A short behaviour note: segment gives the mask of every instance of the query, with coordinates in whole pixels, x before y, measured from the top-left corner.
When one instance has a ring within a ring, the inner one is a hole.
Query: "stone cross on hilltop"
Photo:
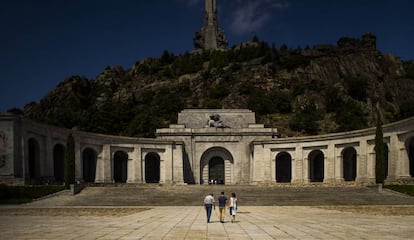
[[[205,3],[204,21],[203,26],[201,30],[197,32],[194,38],[194,44],[195,50],[207,50],[226,49],[228,42],[225,37],[224,33],[218,26],[217,15],[216,0],[206,0]]]

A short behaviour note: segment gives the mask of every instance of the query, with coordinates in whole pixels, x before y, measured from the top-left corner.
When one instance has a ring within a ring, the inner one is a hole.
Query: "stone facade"
[[[11,184],[27,184],[39,182],[63,182],[64,154],[67,136],[71,132],[75,139],[75,175],[78,180],[93,183],[126,183],[143,184],[148,183],[171,184],[203,184],[210,181],[226,184],[287,184],[294,185],[327,184],[339,185],[348,184],[375,184],[375,153],[374,148],[375,128],[332,134],[306,137],[278,138],[277,129],[265,127],[261,124],[256,124],[254,111],[242,109],[186,109],[179,113],[177,124],[172,124],[168,128],[156,129],[156,139],[136,138],[104,135],[65,129],[38,123],[10,114],[0,114],[0,181]],[[414,170],[414,117],[383,126],[384,140],[387,144],[387,164],[386,181],[390,183],[402,183],[413,182]]]
[[[207,50],[226,49],[228,42],[225,37],[224,33],[218,26],[217,11],[216,4],[216,0],[206,0],[205,2],[204,21],[202,29],[195,34],[194,40],[194,44],[195,50]]]

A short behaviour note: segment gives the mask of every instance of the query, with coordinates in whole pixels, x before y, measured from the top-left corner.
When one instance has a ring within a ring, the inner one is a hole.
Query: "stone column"
[[[292,162],[293,166],[292,167],[292,171],[296,173],[294,174],[292,174],[292,183],[303,183],[305,178],[307,175],[305,177],[305,170],[303,154],[303,150],[301,146],[296,146],[295,150],[292,156]]]
[[[308,155],[306,155],[303,159],[303,170],[302,168],[303,174],[303,181],[304,183],[308,183],[310,182],[309,169],[309,162]]]
[[[400,148],[398,144],[399,143],[398,138],[396,134],[391,134],[390,138],[389,147],[388,160],[389,158],[388,165],[388,174],[387,181],[391,181],[391,182],[395,181],[397,173],[399,172],[400,163],[399,154],[399,150]]]
[[[135,149],[131,152],[128,152],[127,166],[127,178],[126,183],[134,183],[135,181],[135,170],[134,163],[135,163],[134,159],[134,155]]]
[[[167,175],[166,167],[167,167],[166,165],[168,161],[168,159],[166,162],[165,155],[166,155],[164,151],[164,154],[160,154],[160,178],[159,183],[161,184],[166,183],[167,178],[166,173]]]
[[[368,145],[366,149],[367,149],[366,155],[367,159],[366,163],[367,165],[367,170],[366,175],[368,184],[369,183],[374,183],[376,182],[375,171],[375,156],[374,145],[370,145],[372,144]]]
[[[45,151],[45,158],[42,174],[42,176],[46,177],[50,177],[54,176],[54,167],[53,148],[53,143],[51,138],[49,137],[45,137],[46,144]]]
[[[271,152],[270,159],[269,158],[270,162],[270,179],[274,184],[276,181],[276,156],[281,152],[279,151],[273,151],[275,152]]]
[[[96,164],[96,168],[95,181],[97,183],[103,183],[105,182],[104,175],[104,161],[103,150],[102,152],[97,154]]]
[[[294,182],[297,178],[296,174],[297,174],[296,168],[295,170],[297,163],[295,162],[297,162],[293,153],[292,155],[292,152],[287,152],[290,154],[291,158],[291,175],[292,173],[291,178],[292,176],[291,181],[292,182]]]
[[[83,169],[81,157],[82,154],[81,149],[82,151],[80,144],[78,140],[77,142],[75,137],[75,178],[78,179],[83,179],[83,174],[82,176]]]
[[[374,183],[375,181],[375,162],[372,161],[372,156],[370,156],[369,148],[370,148],[368,144],[367,143],[366,139],[364,139],[359,142],[359,146],[357,149],[357,161],[356,182],[363,183],[368,183],[372,180],[368,180],[373,176],[374,178]]]
[[[164,154],[163,152],[161,161],[163,162],[160,167],[160,174],[162,177],[162,175],[165,176],[160,178],[160,182],[162,178],[163,179],[163,183],[171,184],[172,183],[173,173],[173,150],[171,145],[167,145],[166,144]]]
[[[329,144],[326,150],[326,153],[324,161],[324,178],[323,182],[327,183],[331,183],[335,182],[335,148],[333,144]]]
[[[173,156],[172,160],[173,166],[172,165],[173,171],[173,183],[178,184],[184,184],[184,178],[183,171],[184,173],[183,164],[183,147],[182,145],[178,145],[175,143],[174,142],[173,149]]]
[[[140,158],[141,172],[142,183],[146,183],[145,177],[146,179],[145,172],[145,154],[147,153],[143,153],[141,150]]]
[[[407,139],[401,139],[397,137],[398,143],[397,145],[396,143],[396,149],[398,154],[396,156],[396,164],[398,168],[396,172],[396,178],[399,179],[404,179],[411,178],[410,171],[410,162],[408,153],[409,149],[406,149],[405,141],[407,141]]]
[[[135,145],[132,153],[130,159],[128,159],[128,178],[127,182],[130,183],[142,183],[141,170],[141,152],[139,146]]]
[[[272,163],[273,159],[271,159],[271,154],[272,156],[270,149],[268,148],[263,147],[263,156],[262,161],[264,161],[264,167],[263,172],[262,183],[274,183],[274,179],[276,178],[272,178],[272,174],[275,174],[275,168],[272,168]]]
[[[107,183],[112,183],[113,181],[112,171],[113,169],[113,160],[111,150],[111,146],[109,145],[104,145],[103,148],[103,157],[104,181]]]
[[[343,158],[341,154],[341,151],[344,149],[342,148],[337,148],[334,154],[335,154],[334,158],[335,158],[335,178],[335,182],[341,183],[344,182],[343,171]]]
[[[265,171],[264,169],[265,165],[264,160],[265,162],[264,150],[263,145],[256,145],[255,148],[255,155],[254,166],[255,164],[254,171],[254,179],[253,181],[255,184],[263,182],[264,178]]]

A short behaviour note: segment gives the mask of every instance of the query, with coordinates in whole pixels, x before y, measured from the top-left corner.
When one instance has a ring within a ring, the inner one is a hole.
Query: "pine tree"
[[[65,174],[64,176],[65,186],[69,187],[68,186],[75,183],[75,149],[74,138],[72,134],[73,133],[70,133],[67,138],[65,154]]]
[[[376,130],[375,143],[376,163],[375,167],[376,175],[376,183],[378,183],[383,184],[385,179],[385,144],[383,138],[382,123],[379,112],[377,112],[377,119]]]

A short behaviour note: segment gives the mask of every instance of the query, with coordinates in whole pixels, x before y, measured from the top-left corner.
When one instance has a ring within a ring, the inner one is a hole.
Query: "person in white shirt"
[[[237,198],[235,193],[232,193],[230,198],[229,205],[230,209],[231,221],[233,224],[235,221],[235,217],[237,213]]]
[[[214,197],[212,193],[209,193],[204,199],[204,206],[206,210],[207,218],[207,223],[211,222],[210,221],[211,214],[213,207],[215,211],[215,204]]]

